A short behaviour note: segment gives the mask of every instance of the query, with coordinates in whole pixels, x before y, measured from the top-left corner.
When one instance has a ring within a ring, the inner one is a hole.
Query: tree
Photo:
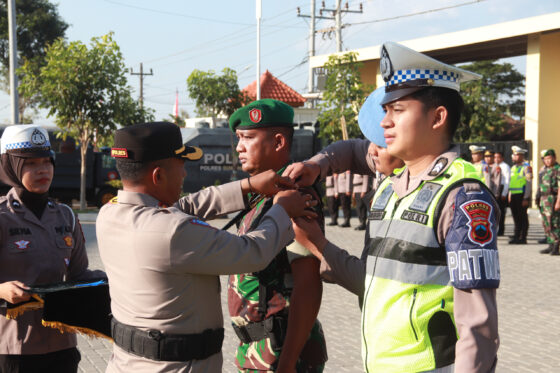
[[[20,59],[19,66],[25,61],[37,72],[45,64],[45,55],[47,46],[65,35],[68,24],[62,20],[57,11],[57,6],[46,0],[16,0],[17,45],[18,55]],[[0,6],[0,50],[2,85],[4,91],[9,92],[9,43],[7,5],[7,1],[1,1]],[[36,95],[33,99],[20,96],[19,101],[19,107],[20,121],[23,123],[32,121],[30,116],[24,116],[25,108],[37,106]]]
[[[323,94],[323,103],[319,106],[322,110],[318,118],[320,125],[320,129],[319,136],[330,142],[336,141],[342,139],[341,118],[344,116],[347,128],[348,138],[359,137],[361,133],[357,121],[357,116],[360,108],[364,101],[366,92],[370,88],[363,85],[359,69],[361,64],[357,63],[357,54],[352,52],[339,56],[330,56],[327,62],[324,66],[327,76],[325,87]]]
[[[222,114],[228,117],[236,110],[243,105],[245,99],[243,94],[240,90],[237,81],[237,75],[235,70],[226,67],[222,71],[222,75],[218,75],[212,70],[206,72],[194,69],[187,79],[187,84],[190,97],[195,100],[196,106],[196,113],[200,116],[208,116],[212,117],[212,127],[215,127],[215,120],[218,114]]]
[[[525,89],[525,78],[511,63],[501,63],[491,60],[489,61],[480,61],[461,66],[461,68],[481,74],[483,79],[464,83],[460,86],[465,103],[465,107],[460,126],[455,137],[455,141],[489,141],[492,136],[499,133],[504,129],[505,123],[504,114],[521,120],[524,116],[525,106],[524,93]]]
[[[37,98],[40,107],[48,110],[48,116],[56,116],[55,121],[65,135],[70,135],[80,142],[81,166],[80,208],[86,208],[85,189],[85,170],[86,150],[94,138],[108,138],[119,125],[126,125],[143,120],[150,113],[140,109],[137,101],[132,98],[125,74],[126,70],[120,50],[111,33],[100,37],[91,38],[90,48],[78,41],[69,43],[59,39],[46,49],[46,64],[37,72],[27,60],[20,70],[23,77],[20,90],[26,98]]]
[[[187,111],[183,109],[181,109],[178,116],[172,115],[174,114],[169,114],[169,118],[163,119],[164,121],[168,121],[173,123],[180,127],[185,127],[186,125],[186,119],[189,119],[189,115]]]

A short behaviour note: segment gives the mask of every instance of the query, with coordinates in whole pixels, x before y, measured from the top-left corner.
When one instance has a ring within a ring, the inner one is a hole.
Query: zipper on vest
[[[414,334],[416,341],[418,341],[418,338],[417,333],[413,324],[412,315],[413,315],[413,311],[416,300],[417,292],[417,291],[416,287],[413,291],[412,303],[410,308],[409,317],[410,325]]]

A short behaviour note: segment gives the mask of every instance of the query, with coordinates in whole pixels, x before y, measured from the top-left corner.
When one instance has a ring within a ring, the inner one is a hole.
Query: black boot
[[[330,226],[336,226],[337,224],[337,220],[331,220],[331,222],[326,225]]]
[[[546,237],[542,239],[540,239],[536,242],[539,244],[545,244],[547,243],[547,239]]]
[[[553,246],[551,253],[550,251],[550,255],[551,255],[555,256],[560,255],[559,247],[559,243],[555,243]]]
[[[539,251],[542,254],[550,254],[553,250],[553,245],[551,244],[550,243],[548,247],[544,249]]]
[[[343,223],[343,224],[340,225],[340,227],[350,227],[350,223],[349,220],[345,220]]]

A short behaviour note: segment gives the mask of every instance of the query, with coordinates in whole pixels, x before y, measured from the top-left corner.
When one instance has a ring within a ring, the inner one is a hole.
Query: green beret
[[[556,156],[554,149],[545,149],[541,151],[541,157],[544,158],[546,156]]]
[[[253,102],[239,109],[231,115],[229,122],[230,129],[235,132],[237,128],[242,129],[248,129],[274,127],[293,127],[293,121],[294,113],[293,108],[284,102],[272,99],[262,99]]]

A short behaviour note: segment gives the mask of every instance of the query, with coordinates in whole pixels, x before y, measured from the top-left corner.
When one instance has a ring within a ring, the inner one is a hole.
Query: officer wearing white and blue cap
[[[369,214],[369,235],[366,242],[367,262],[365,280],[361,289],[363,297],[362,339],[365,351],[364,360],[367,371],[394,372],[494,372],[497,360],[498,339],[496,296],[500,275],[497,251],[497,204],[492,194],[483,185],[473,165],[459,158],[459,148],[452,145],[451,141],[459,123],[463,104],[459,91],[460,82],[480,78],[477,74],[443,63],[397,43],[387,42],[382,45],[380,53],[380,69],[386,83],[381,101],[385,114],[381,124],[388,153],[404,161],[405,167],[383,181],[374,195]],[[367,165],[367,150],[358,142],[352,140],[333,144],[319,155],[286,171],[300,184],[324,175],[330,170],[360,169]],[[326,240],[323,234],[312,224],[298,219],[295,238],[322,259],[322,265],[343,278],[359,272],[360,261],[343,255],[344,251]]]
[[[42,309],[28,311],[14,319],[7,319],[7,308],[29,299],[29,294],[25,291],[28,286],[48,284],[94,277],[104,273],[87,270],[88,261],[82,229],[71,209],[48,198],[48,191],[53,178],[54,168],[48,132],[38,125],[12,125],[5,129],[0,140],[1,156],[0,181],[13,187],[5,196],[0,197],[0,331],[2,335],[0,343],[0,371],[29,371],[76,372],[80,358],[75,334],[69,333],[62,334],[59,330],[45,327],[41,323]]]

